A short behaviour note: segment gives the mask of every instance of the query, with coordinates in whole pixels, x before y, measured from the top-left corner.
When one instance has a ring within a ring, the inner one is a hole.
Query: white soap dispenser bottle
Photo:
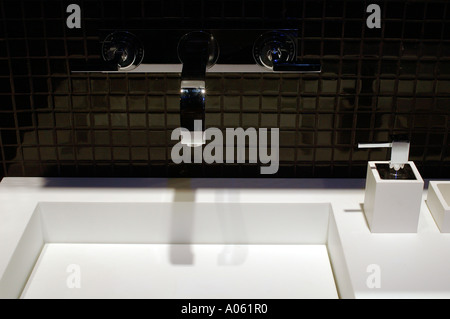
[[[405,138],[394,136],[392,143],[359,144],[358,148],[379,148],[386,147],[391,148],[391,157],[390,161],[370,161],[368,164],[365,193],[364,206],[364,213],[372,233],[413,233],[417,232],[419,218],[422,201],[424,183],[422,178],[414,163],[408,159],[409,155],[410,142]]]

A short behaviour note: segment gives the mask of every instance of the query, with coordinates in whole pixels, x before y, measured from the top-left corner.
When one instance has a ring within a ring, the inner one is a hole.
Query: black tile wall
[[[389,150],[357,150],[357,142],[384,142],[393,134],[407,134],[412,141],[411,154],[424,178],[450,178],[450,5],[449,1],[277,0],[247,0],[83,1],[35,1],[3,0],[0,9],[0,176],[78,176],[259,177],[259,166],[254,164],[176,165],[171,162],[171,130],[179,126],[179,74],[76,74],[69,71],[69,61],[97,57],[98,28],[299,28],[300,58],[320,59],[323,66],[322,74],[299,75],[247,74],[209,74],[207,80],[208,89],[206,123],[207,127],[280,127],[280,169],[276,177],[365,177],[367,160],[387,160]],[[77,2],[82,8],[82,29],[66,29],[66,6]],[[365,24],[367,6],[374,1],[382,8],[382,28],[370,30]]]

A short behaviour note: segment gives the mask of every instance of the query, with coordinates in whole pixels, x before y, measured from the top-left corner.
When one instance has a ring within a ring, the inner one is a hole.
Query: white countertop
[[[341,179],[328,180],[320,179],[135,179],[31,178],[4,178],[0,184],[0,279],[3,275],[38,202],[94,202],[141,203],[158,202],[162,203],[181,202],[215,203],[219,202],[234,203],[331,203],[333,219],[337,227],[336,240],[328,248],[341,298],[450,298],[450,234],[441,234],[423,200],[418,230],[416,234],[372,234],[367,225],[362,209],[365,180]],[[375,268],[378,273],[380,286],[372,287],[368,283]],[[424,190],[423,198],[425,201],[427,191]]]

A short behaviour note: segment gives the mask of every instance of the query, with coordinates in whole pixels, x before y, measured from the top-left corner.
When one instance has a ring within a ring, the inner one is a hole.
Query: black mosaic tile
[[[355,146],[360,142],[383,142],[393,133],[408,134],[412,143],[411,154],[424,177],[450,178],[449,162],[450,44],[450,4],[446,1],[379,1],[382,12],[382,29],[369,30],[365,25],[367,1],[297,0],[266,1],[240,0],[189,1],[97,0],[71,1],[82,6],[82,30],[70,30],[65,27],[67,1],[6,0],[1,3],[0,48],[0,176],[58,176],[207,177],[259,177],[259,166],[252,164],[208,164],[176,165],[170,161],[170,151],[175,142],[170,140],[170,131],[179,126],[179,76],[175,74],[138,74],[134,75],[74,74],[69,71],[69,61],[98,55],[98,28],[299,28],[301,34],[299,55],[322,60],[323,72],[319,75],[209,74],[206,127],[280,127],[280,168],[275,177],[365,177],[367,160],[386,158],[387,151],[374,152],[358,151]]]

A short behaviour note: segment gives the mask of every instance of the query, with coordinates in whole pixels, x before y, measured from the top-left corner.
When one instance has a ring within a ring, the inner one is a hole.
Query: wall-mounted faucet
[[[85,61],[81,63],[71,62],[71,72],[122,72],[145,73],[181,73],[190,62],[188,55],[193,52],[203,52],[203,57],[198,56],[195,65],[204,64],[205,53],[208,57],[206,66],[208,73],[225,73],[229,72],[238,73],[271,73],[276,72],[317,73],[321,72],[321,65],[316,61],[298,61],[299,50],[298,43],[298,30],[269,30],[259,29],[205,30],[199,31],[172,29],[166,30],[99,30],[100,36],[99,50],[101,54],[101,59]],[[220,55],[218,51],[220,45]]]
[[[180,120],[181,126],[189,131],[190,133],[182,132],[182,143],[193,147],[205,144],[203,137],[205,118],[206,80],[206,69],[212,67],[217,61],[219,54],[219,48],[217,42],[211,34],[201,31],[193,31],[182,37],[178,46],[178,55],[182,65],[180,99]],[[196,120],[201,120],[202,126],[198,129],[194,124]]]
[[[321,65],[317,62],[298,61],[298,30],[238,30],[211,30],[207,31],[177,30],[149,30],[119,31],[103,30],[101,45],[101,60],[87,62],[81,66],[71,65],[72,72],[97,72],[170,73],[174,72],[181,73],[180,94],[180,117],[181,127],[187,129],[182,132],[182,143],[191,146],[200,146],[204,144],[203,132],[205,128],[205,107],[207,88],[205,80],[207,72],[266,73],[282,72],[303,73],[321,73]],[[201,127],[196,127],[195,123],[201,122]]]

